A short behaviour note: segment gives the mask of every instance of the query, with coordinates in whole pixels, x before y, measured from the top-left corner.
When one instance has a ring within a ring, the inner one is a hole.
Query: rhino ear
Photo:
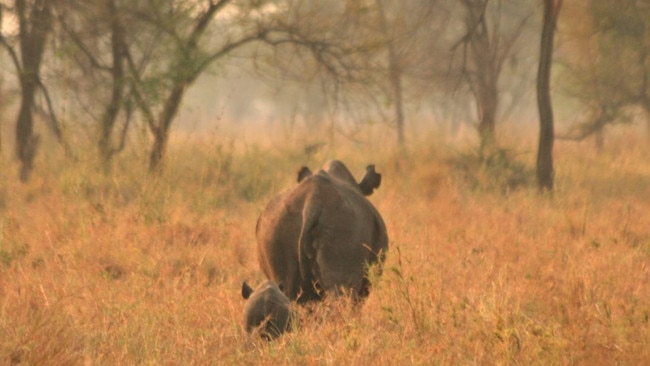
[[[312,173],[310,169],[308,167],[304,166],[298,171],[297,178],[297,182],[299,183],[303,181],[306,178],[312,175]]]
[[[252,293],[253,291],[253,290],[245,280],[242,284],[242,291],[241,289],[242,296],[244,299],[248,299]]]
[[[372,164],[367,166],[366,170],[366,174],[362,180],[359,184],[360,189],[365,196],[369,196],[373,193],[374,189],[380,188],[381,180],[381,175],[375,171],[375,165]]]

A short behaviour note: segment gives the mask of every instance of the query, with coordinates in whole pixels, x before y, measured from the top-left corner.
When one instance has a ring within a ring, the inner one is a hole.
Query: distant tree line
[[[67,107],[90,120],[98,155],[106,173],[110,173],[115,156],[124,150],[128,133],[139,125],[150,137],[148,168],[153,173],[162,170],[171,129],[189,88],[208,70],[223,67],[234,56],[250,58],[257,70],[281,79],[308,82],[318,80],[334,102],[345,106],[350,100],[363,99],[370,112],[395,128],[395,145],[402,149],[408,140],[404,129],[409,120],[405,106],[412,100],[426,101],[431,111],[441,111],[453,104],[473,102],[476,129],[482,149],[498,147],[497,123],[521,103],[522,96],[537,93],[540,118],[540,136],[537,162],[539,187],[545,190],[552,190],[552,150],[554,137],[551,89],[552,75],[561,75],[559,90],[581,102],[588,117],[563,138],[584,138],[610,124],[628,120],[631,106],[645,111],[650,129],[650,99],[648,51],[650,32],[647,22],[650,12],[645,2],[592,0],[567,7],[567,15],[582,22],[564,22],[558,17],[562,1],[517,2],[504,0],[202,0],[193,2],[174,0],[11,0],[0,3],[2,61],[12,65],[20,92],[15,127],[15,153],[20,163],[20,180],[29,180],[41,139],[34,131],[34,113],[45,115],[49,128],[68,155],[75,156],[66,134],[75,129],[74,122],[59,120],[61,105],[56,93],[64,90],[74,96]],[[571,46],[553,56],[553,38],[559,22],[558,38]],[[554,74],[550,70],[554,60],[561,65]]]

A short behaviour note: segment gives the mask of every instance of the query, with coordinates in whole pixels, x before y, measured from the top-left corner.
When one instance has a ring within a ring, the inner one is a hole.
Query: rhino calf
[[[292,316],[289,299],[274,282],[268,280],[260,284],[254,291],[245,280],[242,285],[242,297],[247,300],[244,311],[244,322],[245,328],[248,333],[256,333],[266,340],[271,340],[276,338],[286,331],[290,331],[292,326]]]

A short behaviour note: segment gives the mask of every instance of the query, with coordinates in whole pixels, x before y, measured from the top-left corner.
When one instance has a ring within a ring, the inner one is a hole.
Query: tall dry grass
[[[155,180],[143,173],[143,161],[119,160],[112,178],[104,178],[92,162],[40,161],[34,181],[23,187],[8,175],[0,184],[0,362],[8,364],[362,364],[385,365],[418,364],[650,364],[650,155],[642,143],[623,138],[598,156],[588,146],[561,144],[556,149],[557,189],[553,196],[540,196],[531,184],[534,155],[500,155],[493,160],[470,151],[461,153],[421,146],[399,156],[345,147],[307,158],[299,148],[267,150],[194,141],[172,145],[165,174]],[[375,279],[372,293],[362,309],[351,309],[343,303],[298,310],[300,323],[295,331],[270,344],[247,336],[241,326],[243,302],[238,291],[244,278],[255,284],[263,279],[256,261],[254,230],[258,214],[271,195],[294,182],[296,169],[307,161],[314,168],[328,157],[341,158],[357,176],[372,159],[384,178],[382,187],[370,198],[386,219],[391,247],[383,275]],[[14,170],[13,162],[4,159],[5,173]],[[524,181],[512,186],[509,178],[513,174]]]

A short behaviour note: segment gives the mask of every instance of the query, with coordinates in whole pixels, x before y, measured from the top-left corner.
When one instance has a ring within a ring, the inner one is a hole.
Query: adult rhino
[[[298,185],[284,191],[270,201],[258,219],[256,230],[259,263],[266,277],[275,282],[290,299],[303,303],[322,299],[328,293],[336,295],[346,293],[356,300],[360,300],[368,296],[370,283],[367,277],[368,265],[383,262],[388,246],[388,237],[383,219],[374,206],[366,199],[381,183],[381,175],[376,173],[373,164],[367,167],[366,175],[358,184],[343,162],[331,160],[315,173],[303,167],[298,174]]]

